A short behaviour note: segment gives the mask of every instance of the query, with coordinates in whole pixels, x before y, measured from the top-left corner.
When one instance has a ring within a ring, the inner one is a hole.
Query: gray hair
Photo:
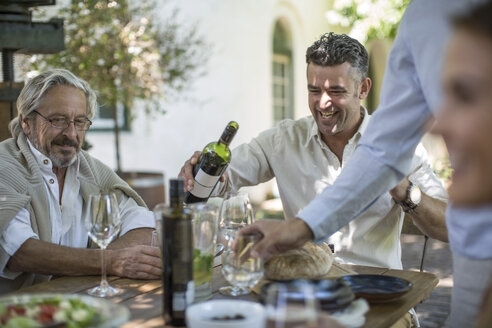
[[[51,69],[29,80],[22,90],[16,102],[18,114],[18,116],[9,123],[9,129],[13,137],[17,137],[22,131],[20,124],[20,117],[26,117],[35,110],[37,110],[41,101],[49,89],[55,86],[61,85],[74,87],[82,91],[86,95],[87,111],[87,115],[89,119],[93,118],[98,108],[96,92],[92,89],[86,81],[78,77],[69,71],[64,69]]]
[[[368,77],[368,71],[369,61],[367,52],[363,45],[358,41],[344,34],[336,34],[332,32],[321,35],[319,40],[315,41],[306,51],[306,64],[312,63],[321,66],[333,66],[342,64],[347,61],[355,70],[359,74],[358,78],[362,79]]]

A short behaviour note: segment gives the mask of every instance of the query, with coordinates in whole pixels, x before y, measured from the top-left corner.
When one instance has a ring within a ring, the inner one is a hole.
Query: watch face
[[[421,191],[419,187],[415,185],[413,185],[410,191],[409,196],[410,200],[415,204],[418,205],[421,199]]]

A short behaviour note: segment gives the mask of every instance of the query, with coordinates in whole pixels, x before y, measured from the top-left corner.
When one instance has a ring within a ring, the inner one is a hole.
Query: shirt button
[[[49,163],[49,160],[48,159],[44,159],[43,163],[46,165],[50,164]]]
[[[54,184],[55,180],[54,182],[54,179],[50,179],[49,182],[50,184]]]

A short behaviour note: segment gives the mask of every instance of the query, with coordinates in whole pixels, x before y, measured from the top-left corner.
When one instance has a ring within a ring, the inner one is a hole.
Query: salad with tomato
[[[21,328],[42,327],[52,325],[56,323],[62,323],[61,327],[72,328],[80,328],[96,326],[101,319],[98,310],[94,307],[87,304],[75,297],[71,298],[65,298],[60,295],[47,298],[38,298],[34,297],[22,303],[0,304],[0,326],[7,328]]]

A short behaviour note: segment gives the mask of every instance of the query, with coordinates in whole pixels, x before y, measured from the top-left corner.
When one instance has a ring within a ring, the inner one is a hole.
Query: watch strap
[[[417,208],[419,204],[418,203],[414,203],[411,198],[410,195],[412,188],[417,187],[418,189],[418,186],[414,185],[410,180],[409,182],[409,186],[407,187],[406,194],[406,199],[403,201],[397,202],[402,208],[402,210],[406,213],[412,212]]]

